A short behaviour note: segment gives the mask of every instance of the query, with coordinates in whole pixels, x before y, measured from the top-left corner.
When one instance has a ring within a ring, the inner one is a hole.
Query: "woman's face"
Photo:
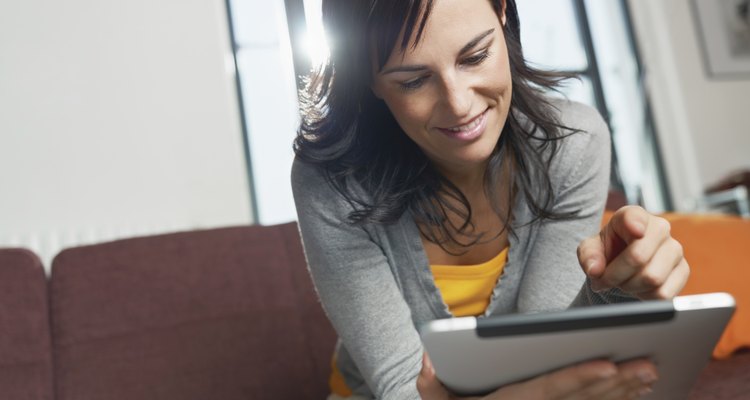
[[[374,72],[372,88],[376,96],[384,100],[402,129],[444,173],[468,173],[484,167],[498,140],[509,111],[512,86],[506,46],[502,27],[504,16],[499,20],[489,0],[440,0],[435,2],[419,44],[414,49],[410,43],[405,53],[401,53],[398,43],[382,70]]]

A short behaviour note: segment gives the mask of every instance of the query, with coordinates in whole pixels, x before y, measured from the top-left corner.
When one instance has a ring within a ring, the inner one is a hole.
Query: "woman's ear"
[[[382,100],[383,98],[382,94],[381,94],[379,86],[377,82],[373,82],[370,84],[370,88],[374,96],[379,99]]]
[[[501,17],[500,18],[502,26],[505,27],[506,23],[506,10],[507,0],[503,0],[502,3]]]

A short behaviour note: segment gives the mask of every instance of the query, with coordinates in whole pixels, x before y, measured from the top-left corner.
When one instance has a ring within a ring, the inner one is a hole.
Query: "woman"
[[[678,243],[669,236],[668,223],[634,206],[620,210],[598,235],[609,180],[609,133],[600,116],[584,105],[546,98],[536,87],[552,87],[563,77],[527,67],[520,48],[518,19],[514,0],[323,0],[324,25],[333,40],[330,59],[322,71],[311,78],[297,142],[292,181],[302,237],[310,271],[324,307],[340,338],[333,359],[332,398],[352,395],[390,399],[451,398],[436,378],[415,328],[429,320],[467,315],[486,316],[506,313],[561,309],[573,306],[675,296],[687,280],[688,268]],[[500,389],[487,398],[581,398],[612,399],[631,398],[647,392],[658,376],[653,364],[640,360],[618,365],[602,361],[586,363]]]

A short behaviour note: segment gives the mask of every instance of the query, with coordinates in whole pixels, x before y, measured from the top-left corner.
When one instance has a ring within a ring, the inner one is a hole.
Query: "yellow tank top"
[[[492,292],[506,264],[509,247],[505,247],[495,258],[481,264],[464,266],[444,265],[434,265],[430,266],[436,285],[451,313],[456,317],[481,315],[485,310],[489,303]],[[352,393],[337,368],[335,354],[332,360],[332,373],[328,383],[332,393],[343,397],[349,397]]]
[[[494,258],[482,264],[466,266],[440,265],[432,265],[431,269],[437,286],[446,304],[453,315],[457,317],[468,316],[476,316],[483,313],[489,303],[491,295],[504,268],[507,258],[508,246]]]

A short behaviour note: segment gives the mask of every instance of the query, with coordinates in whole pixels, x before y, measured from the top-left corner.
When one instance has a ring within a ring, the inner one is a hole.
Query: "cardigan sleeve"
[[[416,387],[416,379],[420,371],[423,350],[420,338],[412,321],[410,310],[400,291],[385,254],[366,228],[348,223],[347,216],[353,207],[328,184],[321,172],[314,166],[295,160],[292,170],[292,185],[301,236],[310,274],[325,312],[339,336],[340,341],[356,364],[368,387],[351,388],[356,395],[387,399],[420,399]]]

